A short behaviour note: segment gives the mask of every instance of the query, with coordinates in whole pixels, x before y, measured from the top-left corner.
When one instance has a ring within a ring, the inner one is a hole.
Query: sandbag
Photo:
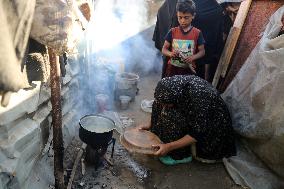
[[[33,17],[35,5],[35,0],[11,0],[9,1],[0,1],[0,24],[1,22],[0,31],[1,35],[0,36],[0,91],[11,91],[15,92],[22,88],[28,87],[27,76],[22,72],[21,65],[25,52],[31,28]]]
[[[73,0],[48,0],[50,1],[42,0],[36,0],[35,14],[31,31],[31,37],[41,43],[55,50],[58,55],[62,54],[65,52],[72,53],[74,49],[76,44],[82,36],[83,32],[84,26],[87,22],[78,8],[77,3]]]

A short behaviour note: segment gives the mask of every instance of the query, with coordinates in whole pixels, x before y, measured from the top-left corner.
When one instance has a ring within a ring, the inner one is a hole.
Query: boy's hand
[[[191,56],[189,56],[184,59],[185,62],[189,64],[193,63],[194,59],[195,61],[195,56],[193,55]]]
[[[193,61],[195,60],[195,56],[193,54],[192,56],[184,57],[183,60],[184,61],[188,64],[189,64],[189,67],[191,71],[195,74],[196,74],[196,72],[192,65]]]
[[[172,58],[180,56],[179,55],[179,51],[175,50],[172,52],[171,51],[170,57]]]

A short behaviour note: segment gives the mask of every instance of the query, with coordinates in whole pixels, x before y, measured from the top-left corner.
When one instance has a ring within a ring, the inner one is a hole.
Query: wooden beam
[[[215,73],[214,78],[212,83],[214,87],[217,87],[217,85],[221,76],[224,77],[223,75],[226,71],[230,62],[232,56],[236,45],[241,31],[239,28],[233,27],[232,27],[227,38],[227,40],[225,44],[224,49],[222,53],[219,61],[218,66]]]
[[[231,61],[232,56],[238,41],[241,31],[248,13],[252,0],[244,0],[241,4],[238,11],[236,18],[227,38],[223,51],[220,58],[212,84],[216,88],[220,78],[221,77],[225,78],[227,71],[228,67]]]

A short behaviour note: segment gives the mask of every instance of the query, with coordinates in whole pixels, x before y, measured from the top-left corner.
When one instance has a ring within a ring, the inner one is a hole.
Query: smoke
[[[97,0],[92,18],[90,25],[88,29],[88,34],[87,38],[92,41],[93,51],[94,53],[103,50],[112,48],[128,38],[135,35],[143,29],[147,24],[147,4],[145,0]]]
[[[151,22],[154,20],[149,15],[149,3],[145,0],[95,0],[94,9],[84,40],[85,42],[81,50],[87,61],[87,76],[84,82],[86,86],[83,92],[88,106],[96,107],[95,96],[99,94],[104,94],[108,95],[110,99],[113,99],[115,78],[115,74],[124,71],[129,72],[133,72],[144,75],[154,70],[160,70],[161,66],[160,56],[154,46],[152,39],[154,26]],[[111,109],[111,107],[107,105],[107,109]]]
[[[94,12],[90,23],[88,29],[86,37],[87,38],[89,51],[88,54],[92,56],[91,62],[96,63],[102,59],[105,63],[110,62],[113,64],[119,64],[116,71],[133,71],[143,73],[147,73],[154,69],[159,69],[160,63],[156,64],[157,52],[151,39],[152,37],[154,27],[153,20],[150,15],[150,11],[151,5],[148,1],[144,0],[97,0],[94,6]]]

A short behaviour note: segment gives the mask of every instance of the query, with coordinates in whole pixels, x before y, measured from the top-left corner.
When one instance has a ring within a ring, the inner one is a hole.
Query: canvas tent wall
[[[261,34],[264,30],[266,25],[268,22],[271,15],[284,4],[283,0],[270,1],[264,0],[258,0],[256,1],[251,1],[251,3],[243,26],[241,29],[240,35],[237,40],[238,40],[232,56],[229,62],[228,61],[229,66],[226,72],[225,71],[226,75],[222,76],[218,80],[218,89],[223,92],[238,72],[260,39],[261,38]],[[233,40],[230,38],[228,38],[228,41]],[[250,0],[245,0],[244,3]],[[219,64],[223,64],[220,61]]]
[[[284,121],[283,117],[284,113],[283,109],[284,105],[283,95],[284,69],[283,65],[284,53],[284,35],[277,36],[282,26],[281,19],[284,14],[284,1],[254,1],[251,8],[233,57],[232,64],[230,71],[235,74],[239,71],[233,79],[232,75],[227,75],[226,80],[233,80],[230,84],[224,92],[223,96],[228,105],[231,112],[233,122],[233,126],[236,132],[241,136],[241,140],[237,156],[224,160],[227,170],[236,182],[242,185],[248,186],[253,189],[268,189],[272,188],[279,189],[284,188],[284,151],[283,147],[284,141]],[[258,24],[266,25],[265,29],[259,42],[257,38],[262,28]],[[279,8],[271,17],[267,25],[263,18],[267,18],[277,7]],[[261,21],[256,23],[258,17]],[[266,12],[262,7],[267,7]],[[254,51],[250,52],[253,47]],[[249,48],[246,48],[246,43]]]

